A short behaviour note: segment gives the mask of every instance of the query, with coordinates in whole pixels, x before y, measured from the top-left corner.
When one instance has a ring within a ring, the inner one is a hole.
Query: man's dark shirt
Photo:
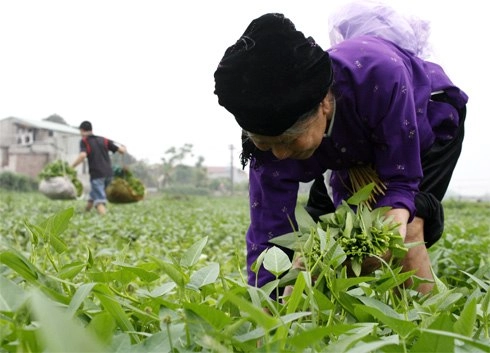
[[[90,178],[92,180],[94,179],[111,177],[113,174],[112,166],[109,154],[109,150],[114,153],[118,151],[118,146],[113,143],[113,141],[100,136],[90,135],[83,138],[80,142],[80,152],[86,152],[88,161]]]

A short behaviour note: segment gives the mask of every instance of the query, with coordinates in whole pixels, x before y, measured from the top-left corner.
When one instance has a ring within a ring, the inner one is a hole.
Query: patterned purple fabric
[[[342,42],[328,50],[333,64],[334,76],[333,90],[336,98],[336,109],[332,128],[312,157],[306,160],[278,160],[269,152],[264,153],[259,167],[252,161],[250,168],[250,207],[251,223],[246,236],[248,256],[249,284],[254,285],[257,277],[249,268],[262,251],[269,247],[269,239],[292,231],[290,221],[295,225],[294,212],[300,182],[309,182],[329,169],[333,171],[330,182],[336,206],[349,195],[343,185],[347,177],[347,169],[354,166],[372,164],[388,188],[384,197],[380,198],[377,205],[409,209],[412,219],[415,211],[414,200],[422,174],[420,155],[437,140],[451,139],[460,121],[456,110],[452,105],[431,100],[431,93],[444,91],[458,108],[464,106],[468,99],[467,95],[452,83],[440,66],[421,59],[385,40],[374,37],[362,36]],[[262,268],[257,283],[260,287],[275,278]]]

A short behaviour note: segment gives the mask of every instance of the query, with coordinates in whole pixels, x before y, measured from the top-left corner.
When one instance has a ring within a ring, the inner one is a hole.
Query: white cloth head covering
[[[429,22],[413,16],[404,16],[391,7],[381,2],[367,0],[363,1],[359,0],[346,4],[330,16],[329,21],[329,35],[332,46],[346,39],[362,35],[374,35],[391,41],[403,48],[422,58],[427,58],[430,54],[430,50],[428,40],[430,32],[430,26]]]

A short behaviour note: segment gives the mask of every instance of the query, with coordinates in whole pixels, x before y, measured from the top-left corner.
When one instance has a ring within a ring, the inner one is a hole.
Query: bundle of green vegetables
[[[299,230],[273,239],[270,242],[296,251],[297,256],[301,258],[301,264],[315,276],[327,268],[339,268],[346,265],[349,272],[357,276],[365,273],[369,263],[374,259],[379,263],[384,257],[403,258],[408,250],[398,230],[399,224],[386,214],[390,207],[376,208],[372,210],[368,202],[375,184],[371,183],[357,191],[354,195],[344,202],[332,213],[321,216],[317,225],[304,210],[296,209],[296,217]]]
[[[128,203],[140,201],[144,198],[145,192],[145,186],[138,178],[134,177],[130,170],[126,167],[116,167],[114,170],[114,177],[113,179],[106,189],[106,193],[108,201],[114,203]]]
[[[40,180],[39,189],[41,193],[52,199],[74,199],[81,196],[83,192],[83,185],[77,177],[77,172],[65,161],[59,160],[55,160],[44,167],[38,175]]]
[[[400,224],[394,221],[392,216],[388,217],[385,214],[392,208],[388,207],[376,208],[372,210],[368,204],[363,202],[357,203],[358,199],[351,199],[350,200],[358,208],[354,211],[349,203],[344,201],[334,212],[320,217],[320,224],[323,230],[331,236],[343,250],[347,258],[346,264],[350,265],[352,272],[359,277],[363,269],[363,265],[367,258],[382,258],[390,254],[396,258],[404,257],[407,251],[398,229]]]

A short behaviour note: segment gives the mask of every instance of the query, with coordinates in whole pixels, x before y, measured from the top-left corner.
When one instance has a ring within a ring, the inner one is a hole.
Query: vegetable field
[[[445,202],[446,229],[442,239],[429,250],[437,280],[434,294],[423,296],[410,289],[400,290],[400,284],[413,274],[401,272],[397,265],[383,266],[371,275],[349,276],[343,264],[336,260],[337,247],[322,264],[322,281],[313,281],[308,271],[295,272],[292,292],[285,298],[270,299],[291,271],[292,264],[279,247],[272,247],[260,260],[278,279],[260,289],[246,285],[244,234],[248,225],[248,207],[246,195],[226,198],[150,196],[139,202],[127,204],[109,204],[107,216],[84,212],[84,200],[51,200],[38,193],[0,192],[0,352],[357,352],[490,352],[490,203]]]

